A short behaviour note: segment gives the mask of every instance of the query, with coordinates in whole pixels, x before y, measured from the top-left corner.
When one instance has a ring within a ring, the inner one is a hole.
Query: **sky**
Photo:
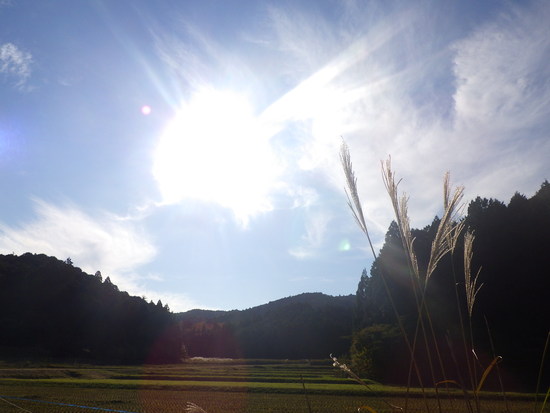
[[[465,204],[478,195],[508,202],[516,191],[531,197],[550,173],[550,1],[466,0],[462,1],[324,0],[223,1],[203,0],[0,0],[0,254],[41,253],[66,260],[90,274],[99,271],[126,292],[168,305],[175,313],[192,309],[244,309],[305,292],[320,292],[332,295],[354,294],[363,269],[371,267],[373,256],[347,205],[339,153],[343,140],[349,146],[368,227],[378,249],[394,216],[381,178],[380,163],[390,156],[402,190],[409,196],[411,227],[422,228],[442,211],[442,177],[449,170],[453,185],[465,185]]]

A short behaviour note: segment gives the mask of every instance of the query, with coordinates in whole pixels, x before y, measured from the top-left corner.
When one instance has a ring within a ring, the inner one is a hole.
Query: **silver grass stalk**
[[[413,250],[413,240],[411,234],[407,208],[408,197],[404,194],[400,200],[397,194],[397,187],[400,182],[395,182],[394,174],[391,168],[391,158],[385,163],[381,161],[383,180],[391,199],[401,237],[411,268],[417,278],[419,277],[418,265],[416,257]],[[368,239],[374,258],[377,259],[367,228],[358,194],[356,177],[353,170],[348,147],[344,141],[341,147],[340,158],[345,174],[348,188],[346,191],[349,206],[357,223]],[[414,348],[412,347],[390,291],[383,272],[381,272],[381,278],[403,337],[405,341],[411,357],[411,363],[417,375],[422,390],[422,394],[426,403],[426,407],[429,409],[418,365],[414,356]],[[347,372],[347,365],[343,369],[333,357],[335,367],[339,367]],[[387,403],[394,408],[399,408]]]
[[[458,203],[462,201],[464,191],[464,187],[462,186],[457,187],[452,198],[450,192],[450,174],[448,171],[444,177],[444,183],[443,187],[444,195],[444,211],[449,210],[452,206],[450,206],[449,199],[459,198],[456,202],[457,207],[454,207],[451,219],[452,223],[452,227],[447,240],[450,247],[452,253],[455,249],[458,239],[464,228],[465,224],[463,220],[458,221],[458,215],[462,213],[464,206],[462,203],[459,207]]]
[[[447,171],[444,176],[443,189],[444,203],[444,207],[445,211],[448,208],[450,196],[450,173]]]
[[[471,266],[473,254],[473,244],[475,237],[473,233],[469,231],[467,231],[464,237],[464,263],[465,285],[466,299],[469,317],[472,317],[474,303],[477,295],[483,285],[477,285],[478,278],[481,268],[478,271],[476,275],[472,279],[471,272]]]
[[[340,157],[341,162],[344,172],[346,178],[347,188],[345,188],[348,204],[358,225],[367,238],[374,258],[376,259],[376,255],[368,230],[357,188],[357,180],[354,173],[348,146],[344,141],[341,146]]]
[[[430,257],[426,272],[425,283],[427,284],[431,275],[432,275],[440,260],[448,253],[454,250],[459,235],[462,229],[463,224],[453,225],[458,215],[461,208],[460,203],[462,199],[464,191],[464,186],[457,186],[452,194],[450,188],[450,175],[447,171],[444,178],[443,190],[444,196],[444,211],[439,223],[435,237],[432,243]]]
[[[413,248],[414,239],[412,237],[410,226],[410,222],[408,214],[408,197],[404,193],[400,198],[398,194],[398,186],[401,181],[395,182],[395,174],[392,169],[391,164],[391,156],[384,162],[383,160],[381,164],[383,181],[392,203],[398,226],[404,247],[411,266],[412,271],[418,279],[420,276],[417,258]]]
[[[460,235],[465,227],[465,223],[462,219],[461,221],[455,222],[452,226],[452,228],[449,235],[449,239],[448,241],[450,248],[451,253],[454,252],[457,243]]]

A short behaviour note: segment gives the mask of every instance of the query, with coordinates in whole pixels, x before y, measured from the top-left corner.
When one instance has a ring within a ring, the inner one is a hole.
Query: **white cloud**
[[[330,55],[328,52],[337,45],[336,33],[322,16],[311,13],[305,13],[296,8],[286,10],[275,7],[269,7],[268,14],[272,38],[266,42],[292,58],[280,61],[284,65],[280,69],[289,76],[296,77],[307,73],[323,64]]]
[[[325,236],[327,232],[328,226],[332,218],[328,212],[321,210],[315,211],[308,211],[305,220],[305,233],[302,237],[300,245],[289,250],[289,254],[298,259],[305,259],[315,257],[325,240]]]
[[[403,68],[391,63],[395,58],[394,53],[401,53],[403,32],[410,29],[417,23],[414,15],[407,11],[392,17],[392,24],[379,24],[351,33],[345,25],[329,30],[316,15],[308,19],[302,16],[295,27],[290,24],[292,20],[284,12],[272,13],[279,38],[281,50],[289,50],[291,55],[298,59],[309,53],[314,55],[307,62],[324,62],[314,73],[271,105],[262,116],[274,123],[279,122],[281,130],[294,121],[306,125],[303,139],[298,149],[297,162],[298,169],[319,173],[327,183],[342,191],[344,181],[338,158],[338,152],[342,135],[351,145],[362,190],[368,197],[366,203],[373,209],[370,215],[376,217],[375,227],[386,229],[391,217],[380,177],[379,162],[391,153],[397,160],[411,158],[425,146],[430,147],[432,143],[418,127],[419,110],[412,105],[408,96],[424,77],[419,72],[425,67]],[[294,255],[306,256],[310,250],[293,250]],[[368,18],[360,10],[355,19]],[[419,169],[410,167],[411,172]],[[419,139],[413,135],[425,136]]]
[[[458,43],[456,47],[455,70],[458,86],[455,96],[458,127],[487,131],[493,135],[488,139],[498,139],[508,131],[533,126],[543,119],[547,119],[550,113],[550,69],[547,64],[550,58],[550,30],[548,23],[550,16],[550,7],[545,6],[530,10],[514,10],[502,16],[496,21],[479,30],[470,37]]]
[[[550,68],[547,63],[550,58],[550,8],[546,2],[535,2],[531,7],[510,9],[465,39],[456,44],[455,72],[458,85],[455,95],[456,109],[455,133],[464,138],[461,143],[468,153],[474,155],[479,165],[475,168],[476,176],[465,176],[479,194],[507,199],[516,190],[534,190],[548,174],[547,155],[550,149],[548,128],[550,116]]]
[[[214,62],[213,44],[195,32],[195,42],[207,45],[206,58],[189,55],[182,56],[175,66],[190,70],[230,63],[240,62],[239,72],[258,73],[280,86],[295,82],[295,86],[283,91],[259,117],[270,126],[273,136],[285,136],[291,143],[283,154],[287,163],[285,192],[296,197],[295,206],[311,206],[302,200],[304,193],[316,194],[323,200],[323,186],[342,191],[342,210],[346,212],[342,173],[338,158],[340,135],[349,143],[367,216],[377,242],[381,239],[393,217],[390,204],[381,181],[380,162],[391,154],[397,175],[403,178],[400,188],[409,194],[412,225],[418,227],[428,224],[442,209],[441,183],[444,173],[449,170],[454,183],[466,185],[466,197],[490,196],[505,200],[516,191],[534,191],[549,174],[546,157],[550,150],[550,140],[547,132],[550,113],[550,38],[548,3],[540,1],[516,8],[506,4],[506,13],[492,16],[488,23],[464,34],[464,25],[442,33],[430,10],[419,8],[403,9],[386,16],[383,10],[361,7],[360,2],[340,3],[340,15],[333,15],[330,22],[319,13],[296,9],[289,10],[273,7],[268,10],[268,33],[246,36],[257,40],[256,45],[278,52],[266,69],[247,65],[227,52]],[[316,247],[312,217],[305,230],[304,243],[290,251],[296,257],[311,256]],[[310,178],[306,184],[294,178],[305,172]],[[448,23],[461,24],[449,16]],[[308,190],[307,185],[316,187],[315,192]]]
[[[410,195],[410,212],[413,226],[424,226],[442,209],[441,183],[443,175],[448,169],[455,184],[465,184],[468,197],[479,195],[507,200],[516,190],[525,191],[535,190],[549,173],[547,158],[550,148],[548,130],[550,115],[550,36],[548,3],[535,1],[533,8],[510,9],[457,42],[437,36],[437,44],[412,45],[409,38],[428,38],[429,20],[420,13],[412,15],[406,11],[354,35],[329,35],[324,49],[325,36],[306,36],[313,29],[302,26],[318,24],[318,17],[301,18],[299,30],[306,34],[295,42],[292,36],[279,38],[289,43],[287,48],[296,58],[311,51],[314,61],[323,61],[317,55],[319,50],[327,50],[327,63],[270,107],[267,112],[283,121],[299,121],[309,125],[309,135],[301,146],[301,168],[323,174],[328,182],[341,191],[344,182],[337,156],[340,134],[349,143],[367,215],[380,238],[392,218],[391,208],[380,178],[380,161],[391,155],[398,176],[405,178],[399,187]],[[334,39],[341,44],[334,49]],[[357,19],[363,18],[359,9]],[[277,17],[283,24],[287,20]]]
[[[107,213],[97,217],[90,216],[74,206],[56,206],[39,200],[35,200],[37,218],[16,228],[0,222],[0,252],[21,254],[26,252],[39,253],[54,256],[63,260],[70,256],[75,265],[92,274],[99,269],[105,277],[109,276],[121,289],[134,294],[141,294],[136,285],[140,278],[136,272],[139,267],[149,262],[155,257],[156,249],[135,223]]]
[[[23,88],[31,74],[32,55],[19,49],[18,47],[11,43],[7,43],[0,45],[0,74],[12,79],[13,77],[15,86],[19,88]]]

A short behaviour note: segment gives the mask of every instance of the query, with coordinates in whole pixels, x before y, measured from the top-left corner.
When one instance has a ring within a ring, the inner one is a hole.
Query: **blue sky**
[[[378,249],[393,216],[381,179],[380,162],[390,155],[403,189],[409,196],[412,227],[423,227],[441,210],[441,181],[448,170],[454,184],[466,186],[465,202],[478,195],[508,201],[516,190],[530,197],[550,174],[550,3],[543,1],[290,1],[0,0],[0,253],[35,252],[70,259],[89,274],[99,270],[125,291],[168,304],[174,312],[194,308],[243,309],[302,292],[322,292],[333,295],[354,294],[362,271],[373,263],[365,241],[348,210],[339,158],[342,136],[349,145],[370,230]]]

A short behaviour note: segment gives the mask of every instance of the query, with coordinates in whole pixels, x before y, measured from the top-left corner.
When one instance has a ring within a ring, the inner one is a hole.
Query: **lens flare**
[[[340,241],[338,249],[343,252],[345,251],[349,251],[351,249],[351,245],[349,241],[346,239],[344,239]]]

